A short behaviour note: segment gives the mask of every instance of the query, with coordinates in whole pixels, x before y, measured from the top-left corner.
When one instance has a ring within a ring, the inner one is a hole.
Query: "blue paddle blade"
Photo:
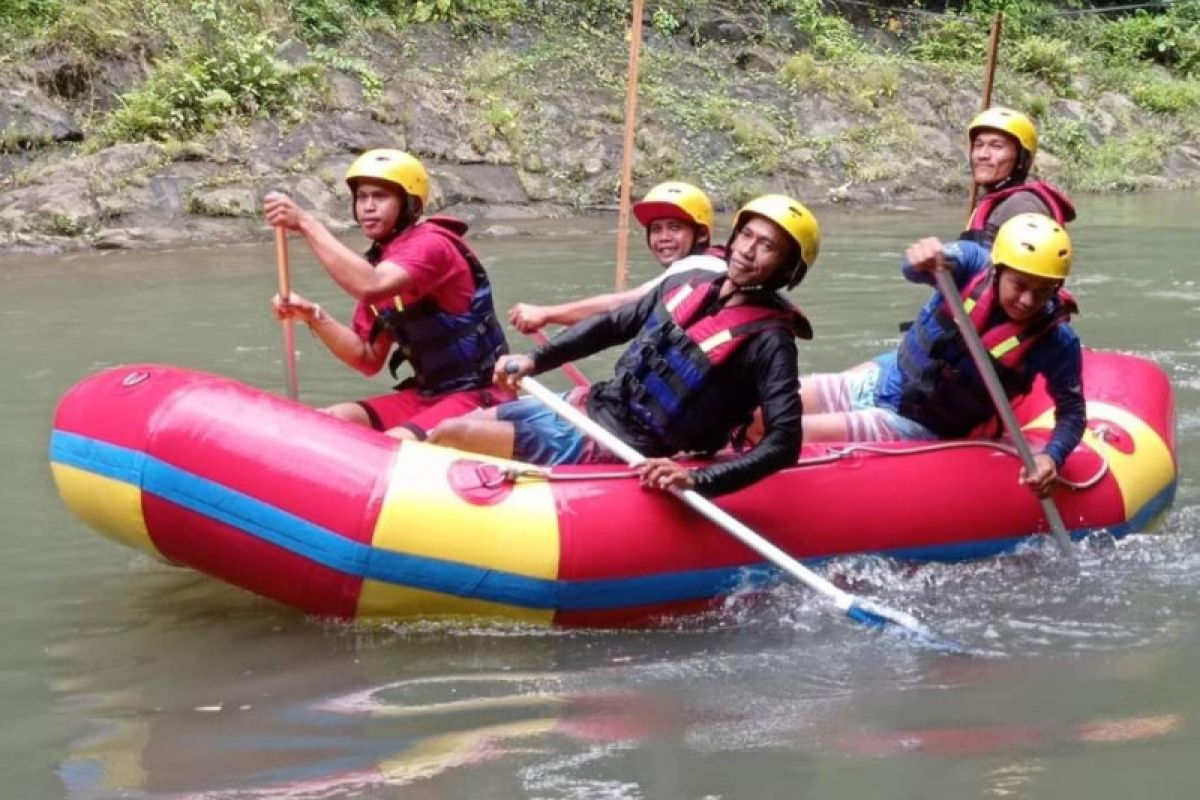
[[[956,654],[965,654],[969,652],[964,646],[939,634],[923,624],[909,614],[874,603],[860,598],[855,600],[845,611],[848,618],[865,625],[882,628],[936,650]]]

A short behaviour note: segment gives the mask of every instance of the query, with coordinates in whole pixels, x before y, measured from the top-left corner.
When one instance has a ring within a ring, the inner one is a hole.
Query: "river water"
[[[57,502],[45,452],[53,404],[67,387],[90,372],[117,363],[156,361],[216,372],[277,392],[284,386],[280,333],[266,311],[275,276],[269,232],[259,244],[208,250],[0,259],[0,447],[1,600],[0,639],[0,772],[6,797],[21,798],[759,798],[1122,798],[1154,788],[1160,798],[1195,798],[1194,757],[1200,750],[1200,694],[1193,689],[1200,662],[1200,464],[1200,279],[1195,194],[1083,198],[1073,287],[1084,309],[1076,324],[1087,345],[1140,352],[1164,365],[1176,387],[1181,481],[1175,503],[1158,533],[1084,543],[1077,575],[1041,549],[973,564],[905,569],[877,560],[851,560],[833,566],[860,591],[912,612],[978,651],[969,657],[925,651],[830,616],[804,589],[781,586],[761,604],[656,631],[548,631],[509,626],[425,624],[347,625],[311,619],[202,576],[158,563],[91,533]],[[962,210],[946,206],[891,212],[821,210],[825,236],[820,262],[793,297],[811,314],[818,338],[801,348],[802,371],[840,369],[886,348],[926,294],[898,277],[898,253],[914,236],[955,231]],[[529,236],[478,239],[504,309],[517,299],[562,300],[607,288],[612,283],[613,219],[586,218],[545,224]],[[374,390],[299,329],[301,398],[316,405]],[[300,245],[293,245],[294,286],[343,315],[350,307]],[[639,240],[633,244],[635,281],[654,271]],[[593,376],[605,375],[614,357],[605,353],[580,365]]]

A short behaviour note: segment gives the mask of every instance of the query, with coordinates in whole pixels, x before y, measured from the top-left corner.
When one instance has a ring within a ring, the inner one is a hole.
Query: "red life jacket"
[[[1057,302],[1052,313],[1040,313],[1026,321],[1019,323],[1010,319],[986,329],[987,322],[992,316],[998,302],[993,268],[978,274],[963,290],[963,304],[986,349],[994,361],[1001,366],[1014,370],[1022,363],[1026,354],[1035,341],[1058,324],[1069,320],[1071,315],[1078,313],[1078,305],[1071,293],[1060,287],[1057,292]],[[947,302],[939,311],[939,317],[953,325],[952,313]]]
[[[733,306],[722,306],[713,313],[707,313],[716,301],[725,276],[714,279],[694,278],[669,291],[616,366],[615,379],[620,384],[627,412],[666,445],[665,451],[714,451],[724,445],[742,420],[731,416],[728,399],[712,379],[719,369],[752,337],[770,328],[785,328],[803,340],[812,338],[812,326],[802,312],[775,293],[756,293],[752,301]]]
[[[897,353],[897,364],[903,376],[903,386],[897,409],[901,415],[918,422],[942,438],[960,438],[995,416],[995,409],[955,323],[949,305],[945,303],[923,323],[916,324],[903,339]],[[1029,393],[1034,378],[1023,366],[1023,361],[1036,341],[1079,310],[1072,296],[1062,288],[1046,308],[1022,323],[1006,318],[988,327],[998,304],[993,268],[978,274],[962,291],[964,306],[995,366],[997,375],[1006,394],[1009,398]]]
[[[1076,213],[1072,203],[1065,193],[1047,182],[1036,181],[1007,187],[984,195],[976,207],[961,238],[986,243],[979,234],[986,231],[991,214],[1002,201],[1019,192],[1032,192],[1046,205],[1050,216],[1063,226],[1075,219]]]

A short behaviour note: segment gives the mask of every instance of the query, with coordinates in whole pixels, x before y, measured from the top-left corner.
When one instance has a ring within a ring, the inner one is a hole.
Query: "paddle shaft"
[[[889,623],[897,624],[922,638],[942,646],[953,645],[942,640],[909,614],[855,596],[840,589],[734,518],[709,500],[693,490],[672,489],[671,493],[785,573],[823,595],[837,608],[857,621],[874,625]],[[638,466],[646,459],[629,445],[532,378],[526,376],[520,382],[523,389],[631,466]]]
[[[991,29],[988,58],[985,73],[984,87],[981,96],[981,112],[990,108],[1002,26],[1003,13],[999,11],[994,16]],[[967,224],[969,224],[978,193],[978,186],[973,177],[970,184],[967,208]]]
[[[283,319],[282,323],[287,397],[292,400],[298,400],[298,380],[294,331],[291,319]],[[287,231],[283,226],[275,227],[275,235],[278,287],[280,297],[286,302],[290,297],[290,264],[287,240]]]
[[[945,298],[993,403],[1010,437],[1013,441],[1027,473],[1032,475],[1036,469],[1033,454],[1025,438],[993,366],[991,358],[969,318],[963,305],[960,293],[948,269],[939,268],[934,273],[938,289]],[[1070,538],[1063,521],[1052,499],[1048,497],[1039,498],[1044,513],[1058,548],[1064,556],[1074,559]]]

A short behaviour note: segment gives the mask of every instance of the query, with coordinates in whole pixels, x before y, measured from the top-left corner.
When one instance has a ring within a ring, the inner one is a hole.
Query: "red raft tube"
[[[612,465],[544,469],[414,442],[401,442],[226,378],[167,366],[137,365],[114,368],[84,379],[64,395],[56,411],[49,450],[54,478],[66,506],[97,531],[121,542],[309,613],[338,618],[485,617],[574,626],[641,625],[704,610],[728,595],[768,584],[779,574],[749,550],[666,494],[642,490],[629,470]],[[720,506],[796,558],[809,561],[849,554],[882,554],[904,559],[955,561],[991,556],[1049,530],[1035,495],[1017,484],[1018,456],[1003,440],[805,445],[799,464],[718,501]],[[1137,356],[1087,349],[1083,364],[1089,423],[1083,442],[1065,463],[1055,502],[1074,539],[1102,529],[1115,536],[1150,529],[1173,499],[1177,481],[1172,388],[1161,368]],[[1039,385],[1015,410],[1035,450],[1053,426],[1053,405]]]

